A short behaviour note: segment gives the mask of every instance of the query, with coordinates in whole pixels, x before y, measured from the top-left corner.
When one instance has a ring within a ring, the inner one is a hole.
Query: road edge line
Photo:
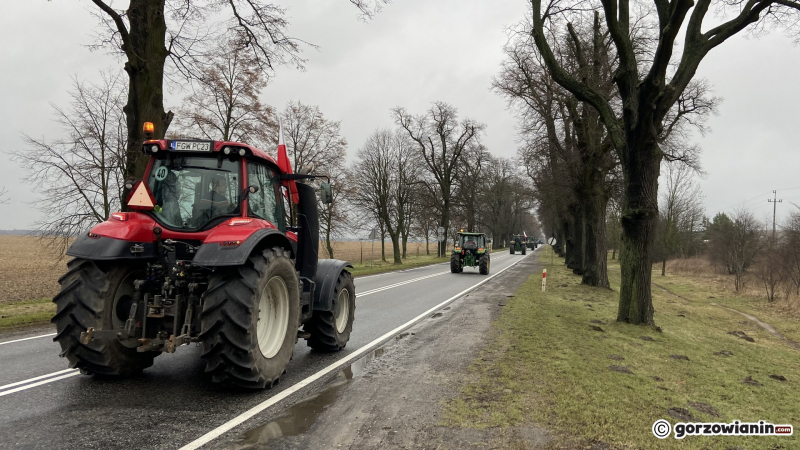
[[[48,334],[30,337],[19,339],[9,341],[1,342],[0,341],[0,345],[10,344],[13,343],[30,340],[45,337],[54,336],[58,333],[50,333],[52,334]]]

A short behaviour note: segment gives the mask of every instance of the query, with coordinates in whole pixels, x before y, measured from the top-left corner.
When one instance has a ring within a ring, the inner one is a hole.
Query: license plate
[[[206,152],[211,151],[211,142],[183,141],[171,141],[171,149],[177,151],[199,151]]]

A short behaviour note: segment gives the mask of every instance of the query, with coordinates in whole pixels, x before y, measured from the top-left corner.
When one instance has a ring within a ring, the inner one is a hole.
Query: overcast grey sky
[[[490,91],[491,78],[498,72],[507,35],[505,29],[523,19],[528,6],[526,0],[395,0],[367,24],[357,19],[357,10],[346,0],[282,0],[275,2],[288,8],[291,24],[287,34],[321,46],[318,50],[306,48],[303,56],[309,60],[305,72],[282,66],[262,95],[263,102],[282,108],[289,99],[318,105],[327,118],[342,121],[342,132],[348,141],[350,158],[375,128],[393,126],[389,109],[402,105],[413,113],[421,113],[434,101],[443,100],[457,107],[461,116],[473,118],[488,125],[483,141],[494,155],[513,156],[516,151],[515,121],[504,100]],[[709,217],[743,203],[761,219],[771,216],[772,206],[766,202],[774,188],[785,201],[778,206],[779,219],[800,204],[800,179],[795,175],[800,165],[800,153],[795,149],[798,131],[796,105],[800,99],[800,85],[792,82],[800,67],[800,50],[779,32],[755,39],[740,36],[714,50],[700,67],[699,75],[711,80],[716,95],[724,99],[717,116],[708,121],[713,132],[696,140],[703,147],[703,165],[708,174],[701,184]],[[6,150],[25,152],[20,133],[49,138],[59,137],[50,102],[66,106],[72,76],[90,80],[97,79],[99,70],[121,67],[121,61],[102,52],[90,52],[86,46],[96,25],[90,1],[4,0],[4,13],[0,18],[0,100],[0,126]],[[7,186],[12,202],[0,206],[0,229],[30,228],[38,214],[25,205],[35,194],[19,181],[22,169],[12,162],[0,163],[0,186]],[[167,104],[176,107],[184,93],[171,92]]]

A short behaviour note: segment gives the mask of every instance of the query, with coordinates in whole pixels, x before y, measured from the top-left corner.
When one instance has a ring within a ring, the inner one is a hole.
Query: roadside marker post
[[[547,271],[546,273],[546,268],[544,268],[542,274],[542,292],[545,292],[546,290],[546,277]]]

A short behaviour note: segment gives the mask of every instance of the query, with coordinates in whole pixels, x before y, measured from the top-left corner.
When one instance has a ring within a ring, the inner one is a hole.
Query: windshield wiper
[[[223,169],[207,167],[202,166],[186,165],[180,165],[180,166],[172,168],[172,170],[177,171],[181,170],[185,168],[195,169],[199,169],[215,171],[220,171],[228,173],[232,173],[230,172],[232,171]]]

